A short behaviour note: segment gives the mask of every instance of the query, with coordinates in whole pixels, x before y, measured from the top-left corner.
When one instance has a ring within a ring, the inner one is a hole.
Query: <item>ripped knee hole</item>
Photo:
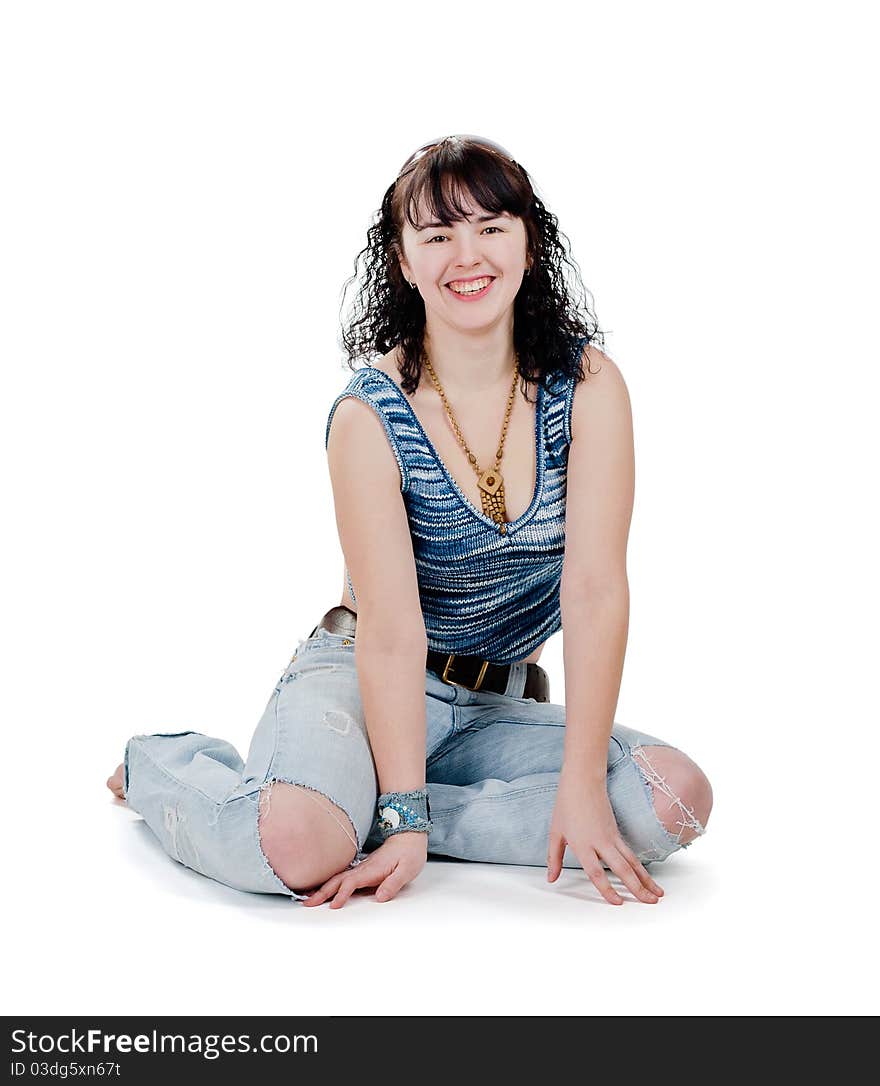
[[[683,802],[680,797],[673,792],[668,783],[652,763],[645,752],[644,746],[640,744],[632,748],[632,757],[640,759],[637,764],[644,778],[657,789],[670,799],[670,807],[677,807],[683,818],[676,820],[677,832],[679,839],[685,829],[690,829],[698,836],[706,833],[705,827],[696,816],[694,810],[688,808]]]

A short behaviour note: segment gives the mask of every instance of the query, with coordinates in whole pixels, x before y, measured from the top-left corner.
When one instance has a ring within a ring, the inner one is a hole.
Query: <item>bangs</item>
[[[424,142],[407,158],[383,193],[380,207],[368,229],[366,247],[357,255],[354,272],[345,287],[360,283],[360,288],[342,334],[350,368],[399,350],[400,386],[408,396],[419,390],[427,357],[428,308],[422,294],[404,271],[409,228],[419,232],[439,222],[442,233],[470,232],[470,227],[459,225],[472,216],[481,223],[484,217],[518,224],[508,240],[518,241],[521,225],[525,234],[525,267],[513,299],[513,339],[523,383],[535,383],[560,372],[583,380],[582,353],[572,350],[577,340],[603,341],[596,319],[589,306],[577,263],[571,258],[568,240],[534,188],[527,170],[503,147],[480,136],[459,134]],[[448,259],[437,245],[427,257],[429,278],[437,272],[434,265]],[[425,249],[419,238],[413,242],[420,256]],[[512,254],[515,246],[502,242],[501,247]]]
[[[490,151],[472,146],[444,147],[435,155],[425,157],[413,170],[401,210],[414,230],[418,231],[431,222],[450,224],[467,220],[468,203],[474,205],[471,209],[475,214],[481,209],[496,216],[504,212],[523,219],[529,210],[531,190],[516,173],[512,162],[501,159]]]

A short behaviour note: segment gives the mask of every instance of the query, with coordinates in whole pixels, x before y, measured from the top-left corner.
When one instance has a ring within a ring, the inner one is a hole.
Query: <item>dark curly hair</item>
[[[400,269],[404,215],[414,230],[420,227],[414,216],[422,199],[431,218],[446,224],[466,220],[462,197],[469,194],[475,204],[498,216],[503,210],[523,220],[527,235],[527,271],[514,302],[514,343],[525,393],[526,382],[540,382],[553,373],[585,379],[576,340],[604,343],[604,335],[587,303],[586,294],[566,236],[558,229],[557,220],[535,193],[527,171],[500,146],[481,137],[459,135],[426,144],[409,157],[385,195],[369,229],[367,244],[355,259],[354,274],[344,283],[342,307],[349,286],[358,280],[358,263],[364,258],[364,279],[348,320],[343,322],[342,342],[350,370],[358,360],[384,354],[399,345],[401,356],[401,386],[410,395],[418,388],[424,359],[425,305],[418,291],[411,290]],[[581,304],[573,302],[562,265],[570,266]]]

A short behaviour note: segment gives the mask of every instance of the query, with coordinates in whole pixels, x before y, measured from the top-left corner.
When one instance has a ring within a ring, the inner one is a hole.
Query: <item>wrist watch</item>
[[[433,826],[430,816],[430,806],[427,788],[406,792],[390,792],[381,794],[378,799],[377,814],[379,830],[383,839],[402,832],[418,832],[429,833]]]

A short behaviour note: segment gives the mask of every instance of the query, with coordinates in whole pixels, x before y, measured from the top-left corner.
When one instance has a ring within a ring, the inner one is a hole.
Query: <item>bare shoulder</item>
[[[630,416],[631,408],[628,389],[620,368],[612,358],[594,344],[584,346],[582,363],[585,379],[575,384],[572,404],[571,421],[572,442],[576,439],[577,434],[595,428],[597,421],[612,422],[616,420],[626,424]]]
[[[383,425],[374,408],[356,396],[350,395],[340,401],[334,412],[327,444],[327,455],[332,476],[338,473],[352,474],[357,478],[376,481],[380,485],[392,485],[398,493],[402,488],[403,482],[400,470]]]
[[[380,413],[371,397],[364,399],[352,394],[342,398],[337,404],[330,431],[327,448],[337,527],[345,561],[354,590],[358,615],[358,635],[369,629],[368,642],[385,649],[426,643],[408,515],[402,496],[405,481]]]
[[[393,348],[378,360],[372,363],[372,366],[389,376],[399,385],[400,383],[400,375],[398,363],[399,353],[399,348]]]
[[[594,388],[611,383],[623,383],[623,376],[618,365],[609,355],[594,344],[587,344],[582,350],[582,365],[586,379],[576,387],[590,386]]]

